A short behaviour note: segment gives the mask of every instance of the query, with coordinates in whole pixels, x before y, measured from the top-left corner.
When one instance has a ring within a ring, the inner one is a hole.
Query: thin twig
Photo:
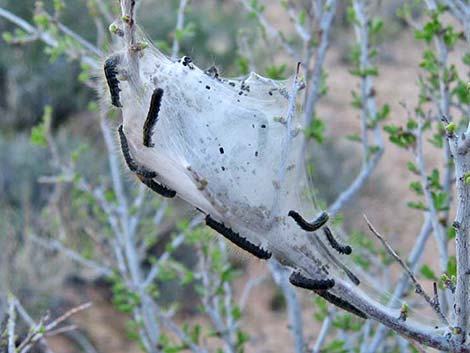
[[[85,258],[78,253],[71,249],[65,246],[60,242],[56,240],[50,239],[44,239],[35,235],[31,235],[31,240],[40,246],[50,250],[55,250],[59,251],[74,261],[82,265],[90,268],[96,271],[100,274],[108,277],[112,276],[113,272],[110,268],[91,260]]]
[[[373,226],[368,219],[366,215],[363,216],[368,226],[371,231],[379,240],[385,248],[390,255],[394,258],[405,271],[415,286],[415,290],[417,294],[421,295],[424,299],[431,307],[437,314],[443,323],[447,326],[450,326],[445,316],[442,312],[439,307],[424,290],[421,285],[416,278],[413,272],[409,267],[393,249],[383,237]]]
[[[52,321],[52,322],[45,326],[45,331],[50,331],[54,329],[60,324],[72,316],[91,307],[92,303],[91,302],[87,302],[87,303],[82,304],[73,308],[69,310],[59,317]]]
[[[253,12],[261,25],[269,37],[270,37],[278,42],[287,54],[288,54],[296,60],[298,60],[299,57],[296,51],[287,41],[281,34],[279,30],[274,27],[260,11],[252,6],[252,2],[245,0],[238,0],[245,8],[248,12]]]
[[[299,353],[305,353],[305,342],[303,330],[302,313],[300,302],[294,287],[289,283],[287,269],[283,268],[277,261],[271,260],[268,264],[275,282],[281,290],[286,301],[289,320],[289,326],[294,342],[294,352]]]
[[[15,298],[11,295],[9,295],[8,300],[8,318],[7,329],[8,335],[7,333],[8,343],[8,353],[16,353],[15,342],[16,337],[15,336],[16,313],[15,310]]]
[[[335,313],[335,310],[330,310],[329,312],[328,310],[328,314],[326,317],[323,321],[322,326],[312,349],[312,353],[320,353],[328,334],[331,327],[333,321],[333,317]]]
[[[185,11],[187,6],[189,2],[189,0],[180,0],[179,6],[178,9],[177,20],[174,37],[172,48],[172,58],[176,58],[179,52],[180,48],[180,43],[178,37],[179,37],[177,33],[182,31],[184,27],[184,21]]]

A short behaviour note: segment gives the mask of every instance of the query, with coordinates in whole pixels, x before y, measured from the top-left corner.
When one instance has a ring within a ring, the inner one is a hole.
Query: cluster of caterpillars
[[[295,286],[313,291],[317,294],[333,304],[362,318],[368,318],[364,313],[346,301],[329,292],[335,285],[334,279],[313,279],[305,277],[298,271],[294,271],[289,278],[290,283]],[[176,196],[176,192],[155,181],[159,174],[136,162],[130,151],[129,144],[121,124],[118,130],[123,157],[130,171],[136,174],[139,180],[156,193],[167,198],[172,198]],[[206,225],[220,234],[237,246],[260,259],[267,260],[271,258],[272,253],[251,242],[222,223],[217,221],[207,214],[205,219]],[[322,212],[313,222],[308,222],[296,211],[292,210],[287,214],[298,224],[300,228],[307,232],[314,232],[322,228],[328,242],[331,247],[341,254],[348,255],[353,251],[350,246],[340,244],[335,238],[330,229],[326,224],[329,218],[326,212]],[[143,145],[148,148],[154,147],[153,132],[157,123],[164,93],[164,89],[156,88],[152,94],[148,113],[143,128]],[[112,105],[121,109],[119,80],[117,67],[120,61],[118,56],[114,55],[106,60],[104,66],[104,71],[110,94]],[[217,70],[213,67],[205,72],[212,78],[218,79]],[[192,60],[188,57],[182,57],[181,64],[185,66],[192,65]],[[349,271],[343,268],[354,283],[359,285],[359,280]]]

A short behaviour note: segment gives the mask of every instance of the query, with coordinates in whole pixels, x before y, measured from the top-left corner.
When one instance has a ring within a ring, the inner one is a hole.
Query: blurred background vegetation
[[[55,168],[46,149],[30,143],[31,131],[42,121],[46,105],[51,107],[52,131],[62,155],[77,155],[77,170],[91,180],[100,180],[106,183],[107,153],[102,140],[97,112],[97,92],[84,84],[84,76],[91,74],[79,63],[66,57],[46,54],[47,49],[43,43],[35,42],[20,46],[1,40],[0,45],[0,200],[0,292],[14,291],[36,313],[48,308],[59,313],[66,301],[75,303],[85,298],[91,298],[102,307],[101,312],[109,310],[107,301],[112,295],[112,285],[72,262],[57,251],[43,251],[25,234],[43,235],[61,231],[62,223],[66,224],[68,240],[86,256],[92,244],[83,242],[81,235],[91,213],[85,199],[76,196],[72,187],[64,185],[60,193],[50,184],[39,182],[42,176],[54,174]],[[191,56],[198,66],[203,68],[216,65],[224,76],[240,76],[250,71],[239,46],[249,45],[258,72],[276,78],[286,78],[296,65],[284,56],[271,54],[270,45],[253,15],[243,11],[237,2],[218,0],[202,1],[194,0],[187,11],[180,52]],[[347,18],[347,4],[340,3],[332,36],[327,68],[331,73],[326,82],[331,87],[319,110],[325,123],[324,142],[316,144],[314,151],[315,168],[314,179],[321,198],[328,204],[348,185],[360,167],[359,150],[343,142],[337,144],[338,130],[348,132],[341,124],[346,119],[358,125],[349,105],[351,99],[349,89],[355,85],[348,73],[351,64],[350,51],[353,39],[352,27]],[[383,0],[372,4],[373,12],[384,19],[384,29],[379,40],[380,51],[379,65],[386,66],[385,78],[390,82],[401,69],[403,52],[395,53],[396,43],[402,39],[415,63],[405,62],[417,73],[421,46],[409,40],[409,27],[394,14],[407,1]],[[159,1],[143,0],[138,11],[139,22],[158,47],[168,54],[171,50],[179,1]],[[99,35],[87,11],[93,11],[93,0],[66,1],[61,21],[94,44]],[[374,178],[361,197],[362,207],[345,211],[346,224],[353,227],[358,225],[351,220],[366,206],[376,205],[381,196],[391,203],[396,201],[390,193],[394,186],[379,178]],[[176,200],[167,212],[168,220],[159,233],[158,242],[150,248],[153,255],[161,253],[181,219],[192,215],[189,208]],[[0,6],[27,20],[34,18],[35,0],[0,0]],[[278,289],[271,285],[267,287],[269,307],[262,309],[270,312],[262,317],[279,319],[285,305]],[[182,303],[187,315],[194,314],[191,299],[195,294],[190,291],[185,293],[180,286],[170,283],[165,290]],[[395,101],[395,109],[401,97],[395,88],[405,83],[394,80],[379,93],[381,101]],[[289,24],[278,5],[268,6],[268,15],[289,33]],[[246,271],[260,271],[259,265],[249,263],[237,254],[230,257],[234,268]],[[189,245],[177,251],[175,257],[190,266],[194,264]],[[102,352],[130,349],[119,338],[120,345],[101,345]],[[16,33],[16,26],[0,18],[0,32]],[[65,220],[55,220],[51,207],[63,208]],[[107,339],[126,329],[121,325],[116,331],[102,332],[103,339]],[[143,227],[149,238],[158,233],[145,223]],[[125,177],[129,190],[135,191],[135,181]],[[162,204],[158,198],[151,198],[148,208]],[[107,317],[122,318],[118,312],[106,312]],[[51,11],[53,1],[44,1],[44,6]],[[97,317],[84,318],[85,325]],[[111,49],[105,46],[102,51],[110,53]],[[415,231],[417,223],[407,229]],[[338,174],[338,165],[345,171]],[[396,224],[384,223],[391,228]],[[288,334],[286,329],[279,336]],[[101,73],[90,72],[98,77]],[[381,170],[391,167],[392,162]],[[406,184],[399,192],[407,189]]]

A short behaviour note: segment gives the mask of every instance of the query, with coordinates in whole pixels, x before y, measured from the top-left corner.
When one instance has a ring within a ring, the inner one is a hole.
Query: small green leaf
[[[412,190],[418,194],[419,195],[423,195],[423,190],[421,184],[422,183],[415,181],[417,182],[411,182],[409,186],[411,190]]]
[[[427,265],[423,265],[420,270],[421,275],[428,280],[437,281],[437,278],[433,270]]]
[[[470,172],[467,171],[464,175],[464,184],[466,184],[466,185],[470,184]]]
[[[451,278],[457,276],[457,264],[456,257],[454,256],[450,256],[448,261],[447,268],[447,275],[451,277]]]
[[[305,134],[307,138],[316,140],[318,143],[322,143],[324,141],[324,137],[325,125],[323,121],[316,117],[315,116],[309,127],[305,130]]]
[[[409,161],[407,163],[407,167],[409,171],[415,174],[419,175],[420,173],[418,168],[413,162]]]
[[[32,128],[30,139],[30,142],[35,145],[42,147],[47,147],[47,140],[46,135],[49,128],[52,117],[52,107],[48,105],[49,106],[45,106],[44,111],[42,118],[42,122],[36,126]]]

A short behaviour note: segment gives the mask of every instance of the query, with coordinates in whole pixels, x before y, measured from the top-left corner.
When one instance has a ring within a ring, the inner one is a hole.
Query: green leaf
[[[432,191],[431,193],[433,201],[435,208],[439,211],[444,211],[448,209],[448,206],[446,205],[447,199],[447,193],[443,192],[436,192]]]
[[[345,342],[341,340],[337,339],[333,340],[327,345],[322,349],[322,352],[329,353],[339,353],[348,352],[349,350],[344,348],[345,344]]]
[[[444,138],[440,132],[433,134],[432,138],[428,139],[428,140],[431,144],[437,148],[441,148],[440,149],[444,147]]]
[[[359,25],[355,11],[353,7],[351,6],[349,6],[346,11],[347,19],[349,23]]]
[[[303,9],[302,9],[299,14],[298,16],[299,16],[298,20],[299,20],[300,25],[304,25],[306,21],[306,16],[307,14],[305,10]]]
[[[8,32],[3,32],[2,35],[3,38],[7,44],[11,44],[11,43],[13,39],[13,37],[12,33]]]
[[[413,162],[409,161],[407,163],[407,167],[409,171],[415,174],[419,175],[420,173],[418,168]]]
[[[439,170],[435,168],[434,168],[429,176],[427,176],[427,181],[431,189],[438,190],[440,190],[441,189],[440,178]]]
[[[447,268],[447,275],[451,277],[451,278],[457,276],[457,264],[456,257],[454,256],[450,256],[448,261]]]
[[[465,65],[469,65],[470,67],[470,53],[465,53],[462,59],[462,60]]]
[[[388,104],[384,104],[379,112],[377,112],[375,120],[380,121],[385,120],[389,115],[391,110],[389,105]]]
[[[346,138],[351,141],[356,142],[360,142],[362,141],[361,137],[357,134],[349,134],[351,135],[347,135]]]
[[[465,104],[470,104],[470,92],[466,83],[462,81],[460,81],[457,85],[452,92],[453,95],[456,95],[460,102],[460,103]]]
[[[250,71],[249,66],[249,62],[247,58],[243,57],[239,57],[235,62],[241,75],[247,75],[249,72]]]
[[[42,122],[36,126],[32,128],[30,139],[30,142],[35,145],[42,147],[47,147],[47,140],[46,135],[50,125],[52,117],[52,107],[48,105],[44,107],[44,112],[42,118]]]
[[[432,269],[427,265],[423,265],[420,270],[421,275],[425,278],[429,280],[436,281],[438,280],[437,277]]]
[[[410,189],[417,193],[419,195],[423,195],[423,190],[420,182],[414,181],[416,182],[411,182],[409,185]]]
[[[407,203],[407,206],[414,209],[426,211],[428,210],[427,206],[421,201],[415,202],[411,201]]]
[[[456,235],[456,229],[453,227],[449,227],[447,231],[447,239],[450,240],[455,239]]]
[[[436,15],[432,20],[426,23],[421,30],[416,30],[414,34],[416,39],[424,40],[428,44],[430,44],[432,39],[434,36],[439,34],[442,28],[441,24],[438,19]]]
[[[282,64],[278,66],[274,65],[266,67],[266,76],[272,79],[277,80],[285,79],[285,73],[287,66],[286,64]]]
[[[322,143],[324,141],[324,137],[325,125],[323,121],[316,117],[315,116],[309,127],[305,130],[305,134],[308,139],[313,139],[317,141],[318,143]]]
[[[370,35],[375,35],[381,31],[383,27],[383,20],[377,17],[374,17],[370,22]]]

